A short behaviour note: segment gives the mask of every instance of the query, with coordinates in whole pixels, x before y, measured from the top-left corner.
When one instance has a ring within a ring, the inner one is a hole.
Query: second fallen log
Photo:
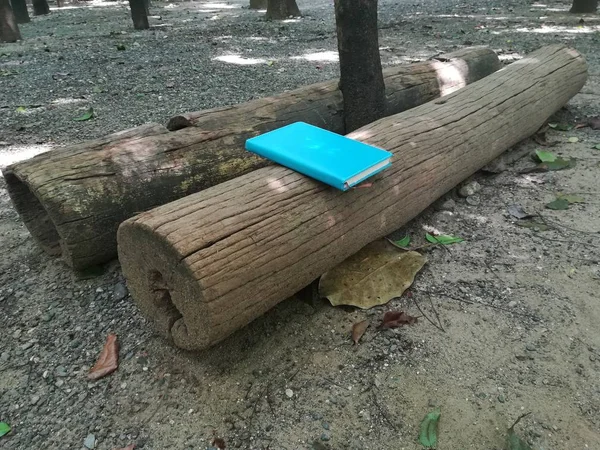
[[[356,252],[362,247],[407,223],[442,195],[512,146],[531,135],[554,113],[581,89],[587,78],[587,65],[580,53],[561,45],[543,48],[497,72],[447,97],[377,121],[354,132],[348,136],[393,152],[392,166],[374,177],[372,188],[342,192],[283,167],[267,167],[144,213],[123,223],[118,232],[119,258],[132,296],[143,313],[163,336],[185,349],[202,349],[221,341]]]
[[[335,80],[306,86],[272,97],[262,98],[236,105],[177,116],[170,120],[166,128],[157,124],[150,124],[93,141],[51,151],[8,167],[3,171],[12,201],[30,232],[43,249],[52,254],[59,255],[74,269],[81,269],[110,260],[117,255],[116,233],[119,223],[135,214],[209,187],[270,163],[243,150],[245,139],[296,121],[303,121],[339,133],[344,131],[342,97]],[[446,56],[446,60],[391,67],[385,71],[387,114],[400,112],[458,89],[499,69],[500,63],[496,54],[489,48],[464,49]]]

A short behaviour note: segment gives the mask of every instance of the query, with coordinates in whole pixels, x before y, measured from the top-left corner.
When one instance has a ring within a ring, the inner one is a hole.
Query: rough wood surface
[[[151,124],[101,139],[49,152],[6,168],[4,173],[13,203],[31,233],[46,251],[56,255],[61,254],[66,262],[77,270],[115,258],[117,252],[116,231],[121,221],[143,211],[209,187],[270,163],[244,150],[245,139],[296,121],[304,121],[337,132],[343,132],[342,101],[336,81],[307,86],[278,96],[254,100],[243,104],[191,114],[185,120],[194,126],[171,132],[161,125]],[[449,92],[495,71],[501,66],[495,53],[487,49],[468,49],[448,55],[448,62],[433,61],[396,67],[387,71],[386,79],[389,114],[405,110]]]
[[[353,132],[348,136],[393,151],[392,166],[374,177],[372,188],[341,192],[280,166],[267,167],[147,212],[124,222],[118,230],[119,257],[131,294],[146,317],[153,322],[160,333],[184,349],[202,349],[215,344],[253,320],[372,241],[391,232],[409,221],[442,195],[509,148],[532,134],[582,88],[587,78],[587,64],[578,52],[560,45],[543,48],[480,81],[446,97],[373,123]]]

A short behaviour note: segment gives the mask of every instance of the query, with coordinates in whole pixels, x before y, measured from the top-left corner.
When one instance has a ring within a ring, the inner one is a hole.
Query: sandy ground
[[[532,174],[518,173],[533,163],[525,156],[498,174],[477,173],[480,191],[466,199],[451,192],[397,235],[409,233],[417,243],[428,229],[464,237],[464,243],[426,251],[428,262],[407,296],[366,312],[296,298],[289,299],[218,346],[202,353],[187,353],[171,347],[153,333],[130,299],[117,262],[109,264],[104,275],[86,280],[77,279],[64,264],[43,254],[21,223],[0,180],[0,420],[11,424],[12,432],[0,439],[0,449],[63,449],[136,447],[147,449],[207,449],[218,436],[232,449],[420,449],[416,438],[423,415],[440,406],[439,449],[503,449],[506,430],[522,413],[531,412],[516,429],[536,449],[600,449],[600,349],[598,289],[600,285],[600,207],[598,132],[585,128],[566,132],[548,130],[552,153],[577,158],[577,165],[569,170]],[[283,23],[266,23],[261,12],[246,10],[242,2],[153,3],[152,30],[133,32],[125,4],[93,2],[70,5],[22,26],[23,43],[0,45],[0,166],[64,145],[152,121],[164,123],[172,114],[243,101],[337,76],[336,45],[331,2],[299,1],[304,18]],[[564,42],[583,52],[589,63],[589,82],[555,121],[575,123],[600,114],[599,16],[569,16],[567,3],[491,2],[472,0],[461,2],[410,3],[386,1],[380,3],[382,57],[385,65],[416,61],[469,45],[489,45],[507,62],[547,43]],[[385,311],[399,308],[418,316],[415,300],[428,315],[437,310],[445,332],[422,320],[410,327],[383,331],[370,327],[358,347],[348,337],[351,324],[369,317],[376,325]],[[121,346],[119,371],[94,383],[85,376],[110,332],[118,334]],[[518,226],[506,208],[514,204],[542,215],[551,228],[546,231]],[[559,192],[578,194],[586,201],[559,212],[543,208]],[[71,120],[92,105],[97,117],[84,123]],[[533,151],[541,147],[529,140],[513,151]]]

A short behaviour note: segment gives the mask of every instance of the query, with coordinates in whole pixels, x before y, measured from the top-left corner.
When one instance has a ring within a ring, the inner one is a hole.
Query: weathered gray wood
[[[151,124],[98,140],[48,152],[4,169],[8,190],[14,205],[32,234],[44,249],[63,258],[73,268],[80,269],[109,260],[117,254],[116,232],[120,222],[140,212],[206,188],[269,164],[269,162],[244,150],[245,139],[296,121],[303,121],[337,132],[343,132],[342,99],[335,80],[308,86],[273,97],[259,99],[238,105],[194,113],[170,121],[168,129],[181,128],[181,122],[191,126],[171,132],[161,125]],[[470,49],[448,55],[450,59],[445,62],[435,61],[395,67],[386,71],[386,80],[389,114],[405,110],[465,85],[497,70],[501,66],[497,57],[490,49]],[[171,126],[179,120],[179,127]]]
[[[349,136],[393,152],[392,166],[374,177],[372,188],[342,192],[280,166],[267,167],[144,213],[123,223],[118,230],[119,258],[132,296],[145,316],[154,323],[159,332],[178,346],[188,349],[202,349],[215,344],[261,315],[276,304],[299,290],[370,242],[391,232],[409,221],[442,195],[509,148],[531,135],[554,113],[581,89],[588,77],[585,59],[575,51],[558,44],[541,49],[502,70],[440,100],[436,100],[408,111],[379,120],[353,132]]]

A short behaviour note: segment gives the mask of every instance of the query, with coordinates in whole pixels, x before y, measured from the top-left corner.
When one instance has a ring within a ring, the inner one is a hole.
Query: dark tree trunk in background
[[[30,22],[30,19],[27,7],[26,0],[12,0],[12,6],[14,15],[18,24],[21,24]]]
[[[131,15],[135,29],[140,30],[149,28],[146,0],[129,0],[129,3],[131,11]]]
[[[266,18],[272,20],[282,20],[292,16],[296,17],[301,15],[300,11],[296,3],[296,0],[268,0]]]
[[[0,0],[0,42],[15,42],[21,39],[20,32],[9,0]]]
[[[383,77],[378,43],[377,0],[335,0],[335,9],[340,67],[340,88],[343,94],[346,133],[350,133],[356,129],[382,118],[385,113],[385,87]]]
[[[47,0],[32,0],[34,15],[44,15],[49,13],[49,6],[47,2]]]
[[[250,0],[249,8],[252,9],[267,9],[267,0]]]
[[[146,14],[148,17],[150,14],[149,9],[151,5],[151,0],[144,0],[144,2]]]
[[[598,5],[598,0],[573,0],[572,6],[570,10],[571,13],[596,13]]]

